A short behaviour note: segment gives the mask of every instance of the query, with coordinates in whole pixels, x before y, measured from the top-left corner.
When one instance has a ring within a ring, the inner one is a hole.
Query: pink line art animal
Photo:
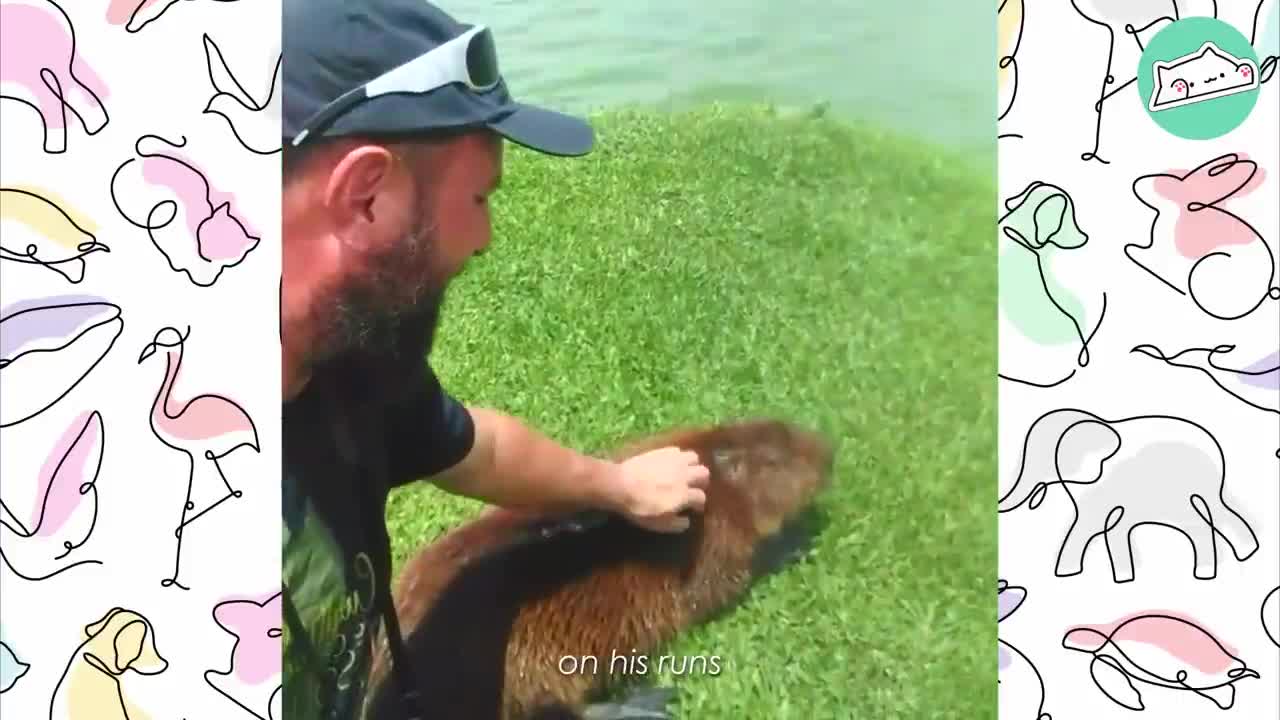
[[[203,38],[209,80],[214,92],[202,113],[222,117],[236,139],[246,150],[259,155],[270,155],[281,151],[282,140],[275,118],[279,117],[280,92],[278,86],[283,55],[277,51],[273,70],[262,94],[264,99],[258,101],[232,73],[219,47],[207,33]]]
[[[1025,439],[1017,481],[999,501],[999,513],[1011,512],[1027,502],[1035,510],[1051,486],[1063,486],[1076,511],[1060,549],[1055,571],[1059,578],[1081,574],[1088,544],[1103,535],[1116,584],[1134,581],[1133,531],[1141,525],[1158,525],[1178,532],[1191,543],[1195,579],[1216,578],[1218,561],[1216,535],[1221,535],[1241,563],[1255,554],[1260,544],[1249,524],[1223,499],[1226,462],[1221,445],[1203,426],[1179,417],[1152,415],[1109,420],[1079,409],[1065,408],[1045,413],[1032,424]]]
[[[157,650],[153,625],[147,618],[135,611],[114,606],[99,620],[85,627],[83,642],[77,647],[55,687],[50,703],[49,720],[141,720],[148,717],[147,713],[134,705],[125,689],[129,671],[138,676],[153,676],[165,672],[169,663]]]
[[[1050,714],[1044,711],[1045,691],[1043,678],[1030,659],[1015,647],[998,637],[998,696],[999,702],[998,717],[1004,720],[1051,720]],[[1010,585],[1003,578],[998,583],[998,623],[1002,622],[1014,613],[1027,598],[1026,588]]]
[[[109,253],[111,248],[96,239],[92,231],[96,229],[95,225],[79,212],[70,212],[60,203],[50,198],[49,190],[17,187],[0,187],[0,260],[35,265],[53,271],[72,284],[79,284],[85,279],[87,257],[96,252]]]
[[[67,396],[89,376],[111,350],[124,328],[120,307],[99,297],[84,295],[65,295],[16,301],[0,311],[0,383],[4,389],[0,394],[0,428],[16,425],[43,413]]]
[[[1259,679],[1260,675],[1237,656],[1234,648],[1227,647],[1196,621],[1185,614],[1169,611],[1148,611],[1127,615],[1113,622],[1099,625],[1079,625],[1068,630],[1061,642],[1064,648],[1091,655],[1090,672],[1095,685],[1113,702],[1130,710],[1139,711],[1146,709],[1139,685],[1189,692],[1212,701],[1219,709],[1226,710],[1234,706],[1236,692],[1235,683],[1247,678]]]
[[[259,599],[235,599],[223,601],[213,608],[213,618],[216,624],[236,639],[231,651],[228,667],[225,671],[208,670],[204,674],[205,681],[216,691],[260,720],[279,720],[281,716],[282,669],[281,656],[282,649],[281,592],[277,590]]]
[[[179,0],[110,0],[106,14],[106,21],[112,25],[125,25],[126,32],[133,34],[139,32],[147,26],[161,17],[173,6],[178,4]],[[235,2],[239,0],[209,0],[210,2],[225,3]]]
[[[143,142],[154,140],[174,148],[185,147],[186,138],[179,145],[154,135],[144,135],[134,144],[138,158],[129,158],[117,168],[111,179],[110,194],[120,215],[133,225],[144,230],[173,271],[183,273],[195,285],[206,288],[214,285],[226,269],[240,265],[260,243],[259,233],[233,211],[235,197],[212,186],[196,163],[174,152],[144,151]],[[159,188],[164,192],[165,198],[153,203],[142,221],[133,218],[121,205],[117,185],[123,171],[136,162],[136,169],[129,177],[133,192],[155,198],[154,189]]]
[[[18,101],[32,108],[40,117],[44,134],[42,143],[45,153],[60,154],[67,150],[67,111],[73,114],[89,136],[94,136],[106,127],[110,119],[102,99],[110,96],[107,85],[78,51],[74,27],[65,10],[53,0],[2,0],[0,7],[0,98]]]
[[[1189,297],[1202,312],[1217,319],[1232,320],[1248,316],[1268,299],[1280,301],[1280,284],[1276,278],[1277,265],[1274,251],[1251,224],[1223,207],[1228,200],[1245,196],[1261,186],[1266,174],[1244,154],[1228,153],[1211,160],[1190,171],[1176,170],[1140,176],[1131,185],[1137,199],[1156,213],[1147,244],[1130,243],[1124,246],[1126,257],[1177,293]]]
[[[189,589],[179,582],[179,571],[183,539],[187,526],[227,500],[242,497],[244,491],[233,488],[218,462],[240,448],[248,447],[261,452],[256,428],[250,416],[239,404],[224,396],[213,394],[198,395],[183,403],[173,396],[174,387],[177,381],[190,328],[182,335],[174,327],[165,327],[156,333],[152,341],[145,346],[138,360],[139,365],[162,348],[166,348],[165,374],[153,402],[149,418],[153,434],[165,445],[186,455],[189,469],[186,480],[186,493],[180,522],[175,531],[177,546],[172,577],[162,580],[162,586]],[[191,495],[198,458],[208,463],[226,490],[225,495],[191,517],[187,513],[194,510]]]
[[[50,568],[84,545],[92,535],[98,517],[98,497],[96,484],[101,468],[105,443],[105,431],[101,414],[91,410],[74,418],[54,444],[39,474],[34,506],[27,523],[21,522],[4,501],[0,499],[0,559],[16,575],[28,581],[46,580],[78,566],[103,564],[97,560],[78,560],[41,575],[29,575],[16,568],[10,558],[16,552],[21,566],[31,572],[33,567]]]

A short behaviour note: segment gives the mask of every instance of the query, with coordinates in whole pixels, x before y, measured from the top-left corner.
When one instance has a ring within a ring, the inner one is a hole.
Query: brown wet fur
[[[670,444],[697,452],[711,474],[705,509],[683,534],[646,532],[617,517],[584,532],[565,531],[528,543],[529,527],[556,522],[557,517],[492,508],[426,546],[404,566],[393,592],[426,717],[444,720],[528,720],[534,717],[570,717],[610,685],[609,658],[646,654],[738,601],[760,571],[760,555],[772,537],[803,512],[829,480],[833,448],[820,436],[781,421],[761,420],[670,432],[646,438],[612,455],[617,460]],[[400,701],[385,642],[378,642],[372,673],[371,720],[400,718]],[[564,655],[599,657],[598,674],[561,674],[557,663]],[[552,707],[566,708],[547,716]]]

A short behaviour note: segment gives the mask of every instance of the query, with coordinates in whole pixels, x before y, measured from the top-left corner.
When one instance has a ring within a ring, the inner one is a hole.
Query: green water
[[[487,24],[493,29],[505,78],[517,98],[576,112],[622,103],[637,102],[677,108],[712,100],[770,101],[785,106],[807,106],[828,101],[832,113],[880,124],[963,151],[995,152],[995,3],[985,0],[926,0],[914,2],[878,2],[855,0],[443,0],[439,4],[462,22]]]

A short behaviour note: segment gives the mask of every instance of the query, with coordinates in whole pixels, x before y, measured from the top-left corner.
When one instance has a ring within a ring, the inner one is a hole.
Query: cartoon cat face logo
[[[1156,61],[1153,65],[1154,90],[1149,102],[1149,109],[1154,112],[1219,98],[1255,89],[1259,86],[1258,71],[1255,63],[1248,59],[1241,60],[1219,49],[1213,42],[1204,42],[1199,50],[1170,61]]]

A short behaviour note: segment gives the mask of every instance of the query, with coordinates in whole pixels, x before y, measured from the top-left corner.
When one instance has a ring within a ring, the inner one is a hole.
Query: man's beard
[[[405,334],[422,338],[429,344],[434,332],[447,280],[436,259],[437,239],[433,231],[420,224],[399,243],[370,260],[370,268],[340,290],[332,305],[322,350],[326,358],[354,351],[376,355],[397,355],[405,351],[424,352],[424,348],[401,348]]]

